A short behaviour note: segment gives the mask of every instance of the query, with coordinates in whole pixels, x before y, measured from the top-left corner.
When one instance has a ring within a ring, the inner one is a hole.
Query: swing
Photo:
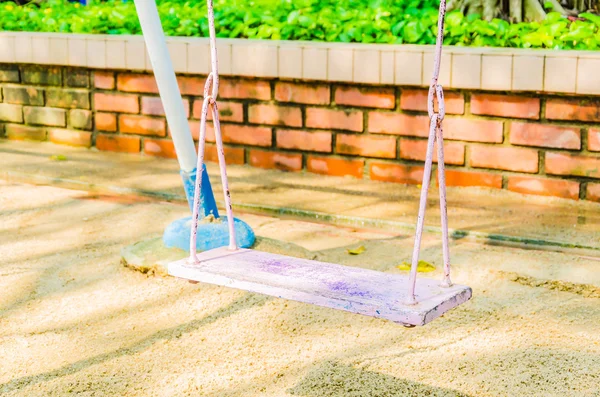
[[[411,269],[408,277],[365,269],[290,257],[246,249],[237,248],[234,224],[217,103],[219,80],[213,8],[212,0],[207,0],[212,70],[205,83],[198,152],[197,169],[202,169],[204,162],[206,123],[209,107],[212,112],[215,137],[226,206],[229,235],[229,246],[198,253],[196,249],[199,205],[202,177],[198,177],[195,189],[190,244],[190,257],[168,264],[169,275],[193,281],[220,285],[389,320],[408,326],[424,325],[471,298],[472,292],[469,286],[453,284],[450,279],[450,274],[442,122],[444,115],[444,101],[442,88],[438,83],[446,4],[444,0],[440,4],[433,78],[428,95],[428,111],[430,119],[430,127]],[[444,274],[442,281],[416,278],[427,197],[431,174],[434,143],[437,138],[438,145],[438,175],[442,231]],[[433,111],[436,98],[439,106],[438,112]]]

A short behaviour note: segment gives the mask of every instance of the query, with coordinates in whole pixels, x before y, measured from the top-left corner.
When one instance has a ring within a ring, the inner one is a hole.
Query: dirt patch
[[[408,329],[386,321],[206,284],[193,285],[168,277],[154,277],[124,268],[120,263],[122,248],[137,242],[159,237],[167,224],[189,214],[185,205],[104,198],[90,199],[85,193],[53,188],[0,183],[0,393],[3,397],[102,396],[207,396],[252,397],[410,396],[600,396],[600,306],[597,299],[573,292],[577,288],[542,288],[522,277],[515,283],[499,272],[576,284],[600,285],[588,275],[595,274],[600,262],[559,253],[526,251],[455,241],[451,246],[454,281],[472,286],[474,299],[424,327]],[[384,234],[238,213],[258,233],[257,249],[400,274],[397,266],[410,259],[413,242],[412,236]],[[439,235],[424,234],[421,259],[436,267],[426,277],[441,278],[442,259]],[[348,250],[362,245],[366,249],[358,255],[349,255]]]
[[[577,294],[587,298],[600,298],[600,288],[594,285],[573,283],[559,280],[542,280],[531,277],[521,275],[514,273],[505,273],[501,273],[510,280],[519,284],[532,287],[567,292]]]
[[[435,396],[464,397],[468,396],[453,390],[429,386],[416,382],[361,369],[335,362],[326,362],[312,370],[297,386],[287,391],[292,395],[299,396],[359,397],[386,397],[409,396]]]

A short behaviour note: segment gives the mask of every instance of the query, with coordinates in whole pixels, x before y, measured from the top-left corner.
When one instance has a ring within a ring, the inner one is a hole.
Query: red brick
[[[476,186],[498,188],[502,188],[502,175],[482,172],[477,172],[453,170],[446,169],[445,172],[447,186],[459,186],[463,187]],[[436,178],[437,180],[437,173]]]
[[[70,68],[63,69],[64,80],[64,84],[69,87],[85,88],[89,88],[90,84],[90,72],[88,69]]]
[[[3,93],[5,103],[19,104],[40,106],[44,106],[44,90],[33,87],[13,86],[3,86]],[[0,101],[2,100],[2,96],[0,94]]]
[[[473,145],[470,148],[470,166],[478,168],[488,168],[505,170],[523,172],[534,173],[538,172],[538,151],[531,149],[495,146]]]
[[[600,121],[600,101],[559,99],[548,99],[546,103],[546,119],[563,120],[573,120],[595,122]]]
[[[547,196],[551,196],[575,199],[579,199],[579,183],[574,181],[550,179],[539,178],[535,177],[515,176],[509,176],[507,188],[509,190],[521,193]]]
[[[163,106],[162,101],[160,97],[141,97],[141,112],[142,114],[158,116],[165,116],[165,112]],[[190,108],[189,99],[183,99],[183,105],[186,116],[186,118],[189,118]]]
[[[588,150],[593,151],[600,151],[600,130],[598,129],[590,129],[588,132]]]
[[[36,65],[30,65],[28,66],[21,66],[21,72],[22,82],[37,85],[49,85],[62,86],[62,67],[51,67],[45,65],[41,67]]]
[[[119,131],[123,133],[137,134],[142,135],[158,136],[162,137],[166,135],[165,119],[161,119],[134,115],[119,115]]]
[[[232,147],[224,146],[224,152],[227,165],[234,164],[243,165],[245,162],[245,152],[244,148],[236,147]],[[217,150],[216,145],[210,144],[206,144],[205,149],[205,160],[212,162],[218,162]]]
[[[307,169],[309,172],[334,176],[350,176],[358,178],[362,178],[363,176],[364,160],[352,160],[328,157],[324,157],[308,156],[307,161]]]
[[[306,126],[311,128],[328,129],[338,129],[359,132],[363,131],[363,114],[359,111],[326,109],[322,108],[306,108]]]
[[[302,127],[302,116],[300,108],[261,104],[262,105],[250,105],[248,112],[249,121],[250,123],[263,124],[277,125],[297,127]]]
[[[138,96],[130,94],[108,93],[94,93],[94,107],[96,111],[109,111],[125,113],[139,113],[139,109]]]
[[[63,109],[59,109],[48,107],[24,107],[23,112],[26,124],[39,125],[62,127],[66,127],[66,111]]]
[[[17,140],[31,140],[42,141],[46,140],[46,130],[43,128],[14,124],[5,124],[5,132],[8,139]]]
[[[206,79],[205,78],[185,76],[178,76],[177,79],[179,88],[182,95],[190,95],[199,96],[203,95],[204,87]]]
[[[235,102],[228,102],[218,101],[219,117],[220,121],[243,122],[243,104]],[[195,100],[193,104],[193,110],[192,114],[194,118],[199,119],[201,118],[201,113],[203,104],[203,100]],[[212,112],[209,108],[208,116],[208,120],[212,120]]]
[[[108,151],[118,152],[137,153],[140,151],[140,138],[138,137],[126,136],[110,134],[99,134],[96,138],[96,146],[99,150]]]
[[[385,112],[368,112],[368,131],[371,133],[375,133],[390,134],[421,137],[428,137],[430,124],[428,116],[422,115],[410,115],[401,113]]]
[[[444,119],[443,124],[444,138],[454,140],[459,140],[477,142],[501,143],[503,140],[503,122],[492,120],[471,119],[452,117]]]
[[[177,158],[173,141],[164,139],[153,139],[145,138],[143,144],[143,152],[148,155],[159,157],[168,158]]]
[[[484,115],[504,117],[532,119],[540,119],[540,99],[531,97],[509,95],[487,94],[472,94],[471,99],[471,113],[480,115]]]
[[[399,145],[400,151],[400,157],[404,159],[411,160],[425,161],[428,141],[424,140],[416,140],[406,139],[402,138]],[[444,141],[444,157],[445,163],[449,164],[464,165],[465,150],[465,146],[461,143]],[[437,163],[437,141],[434,145],[433,161]]]
[[[91,132],[83,131],[72,130],[62,129],[51,129],[48,131],[49,139],[51,142],[59,144],[64,144],[72,146],[80,146],[89,148],[91,145]]]
[[[408,184],[421,184],[423,179],[424,167],[420,166],[414,166],[401,164],[379,163],[371,163],[369,166],[370,179],[379,181],[394,182]]]
[[[271,88],[269,82],[258,80],[235,80],[221,79],[220,82],[219,97],[224,98],[246,98],[250,99],[267,100],[271,100]]]
[[[22,123],[23,121],[23,105],[14,105],[10,104],[0,103],[0,121]]]
[[[310,84],[297,84],[285,82],[277,82],[275,86],[275,100],[282,102],[291,102],[318,105],[326,105],[330,103],[330,89],[328,85]]]
[[[111,90],[115,88],[115,77],[114,73],[110,72],[105,72],[95,71],[94,74],[94,87],[101,89]]]
[[[0,82],[13,82],[18,83],[20,80],[18,66],[13,64],[13,65],[8,66],[10,65],[5,64],[0,71]]]
[[[392,88],[377,88],[355,87],[338,87],[335,92],[335,100],[336,104],[353,106],[392,109],[395,107],[395,90]]]
[[[88,110],[77,109],[73,109],[69,111],[69,125],[73,128],[77,129],[92,130],[92,111]]]
[[[155,79],[153,75],[147,74],[131,74],[118,74],[117,79],[117,89],[121,91],[129,92],[150,93],[158,93],[158,87]]]
[[[90,98],[89,91],[85,89],[78,89],[50,88],[46,90],[46,106],[62,108],[73,108],[90,109]]]
[[[154,75],[150,74],[119,74],[117,78],[117,87],[120,91],[146,93],[158,93],[159,91]],[[199,77],[177,76],[177,80],[180,91],[182,95],[193,95],[198,96],[203,94],[205,79]]]
[[[500,143],[503,139],[503,122],[492,120],[471,119],[455,117],[446,117],[443,122],[444,139],[459,140],[479,142],[487,142]],[[368,117],[368,132],[373,133],[394,134],[399,135],[419,137],[428,137],[430,124],[429,117],[425,115],[412,115],[400,113],[384,112],[369,112]]]
[[[200,126],[200,121],[188,120],[188,124],[190,128],[193,140],[197,141],[199,140]],[[214,142],[214,134],[211,123],[207,123],[207,129],[206,140],[209,142]],[[168,128],[168,136],[172,136],[172,134],[169,125]]]
[[[403,89],[400,98],[400,106],[403,110],[422,111],[428,111],[428,90],[414,89]],[[464,95],[456,92],[448,92],[444,91],[444,98],[446,114],[464,114],[465,104]],[[435,101],[437,111],[437,100],[436,103]]]
[[[194,120],[188,120],[188,124],[191,131],[192,137],[194,141],[198,141],[200,132],[200,121]],[[215,142],[215,136],[213,127],[211,122],[207,122],[206,129],[206,133],[205,140],[208,142]],[[172,137],[172,133],[170,128],[167,124],[168,129],[167,134],[170,137]],[[223,123],[221,126],[223,130]]]
[[[586,195],[586,199],[588,200],[600,202],[600,184],[594,183],[589,183],[587,187]]]
[[[367,157],[396,158],[396,140],[392,137],[386,137],[370,136],[343,134],[337,134],[336,139],[336,151],[341,154],[358,155]]]
[[[512,122],[510,129],[510,143],[518,145],[533,146],[568,149],[581,149],[580,129],[573,127],[562,127],[558,126],[519,122]]]
[[[113,132],[117,131],[117,118],[115,114],[109,113],[104,113],[98,112],[95,116],[96,129],[102,131],[106,131]]]
[[[298,171],[302,169],[302,154],[293,154],[277,152],[270,152],[259,150],[250,150],[249,155],[249,163],[253,166],[261,168],[273,169],[277,169],[285,171]]]
[[[569,175],[596,178],[600,178],[600,158],[594,157],[577,156],[559,153],[546,152],[545,165],[546,173],[557,175]]]
[[[277,130],[276,135],[277,147],[287,149],[294,149],[307,151],[326,152],[332,152],[332,133],[323,131],[317,132],[313,132],[298,130]]]
[[[271,128],[239,125],[231,124],[223,124],[222,127],[223,141],[227,143],[233,143],[257,146],[271,146],[272,142],[272,132]]]

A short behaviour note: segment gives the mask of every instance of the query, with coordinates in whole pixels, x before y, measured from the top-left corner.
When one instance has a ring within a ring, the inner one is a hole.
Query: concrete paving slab
[[[228,169],[233,202],[237,210],[275,215],[279,217],[292,216],[353,226],[412,231],[415,225],[420,189],[416,186],[395,184],[347,178],[328,177],[307,173],[291,173],[232,165]],[[482,188],[448,188],[449,225],[454,239],[473,239],[494,244],[513,244],[560,249],[578,248],[594,253],[600,249],[600,205],[593,203],[524,195],[506,191]],[[170,201],[185,201],[176,161],[136,155],[112,153],[40,143],[0,140],[0,177],[9,180],[58,186],[77,189],[150,196]],[[432,188],[426,218],[426,231],[440,233],[437,190]],[[217,165],[209,163],[208,168],[218,203],[223,203]],[[51,158],[58,155],[65,156],[67,160],[57,161]]]

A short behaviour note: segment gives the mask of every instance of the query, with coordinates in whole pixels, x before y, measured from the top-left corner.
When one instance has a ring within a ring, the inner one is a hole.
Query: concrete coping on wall
[[[433,67],[433,46],[413,45],[357,44],[312,42],[232,39],[218,39],[218,46],[220,71],[222,75],[390,85],[417,86],[428,87]],[[440,82],[447,89],[477,89],[495,91],[539,92],[565,94],[600,95],[600,52],[544,50],[446,46],[443,55]],[[0,32],[0,63],[26,63],[107,69],[148,71],[153,70],[141,35],[96,35],[18,32]],[[190,74],[208,74],[210,67],[208,38],[168,37],[168,45],[175,71]]]

